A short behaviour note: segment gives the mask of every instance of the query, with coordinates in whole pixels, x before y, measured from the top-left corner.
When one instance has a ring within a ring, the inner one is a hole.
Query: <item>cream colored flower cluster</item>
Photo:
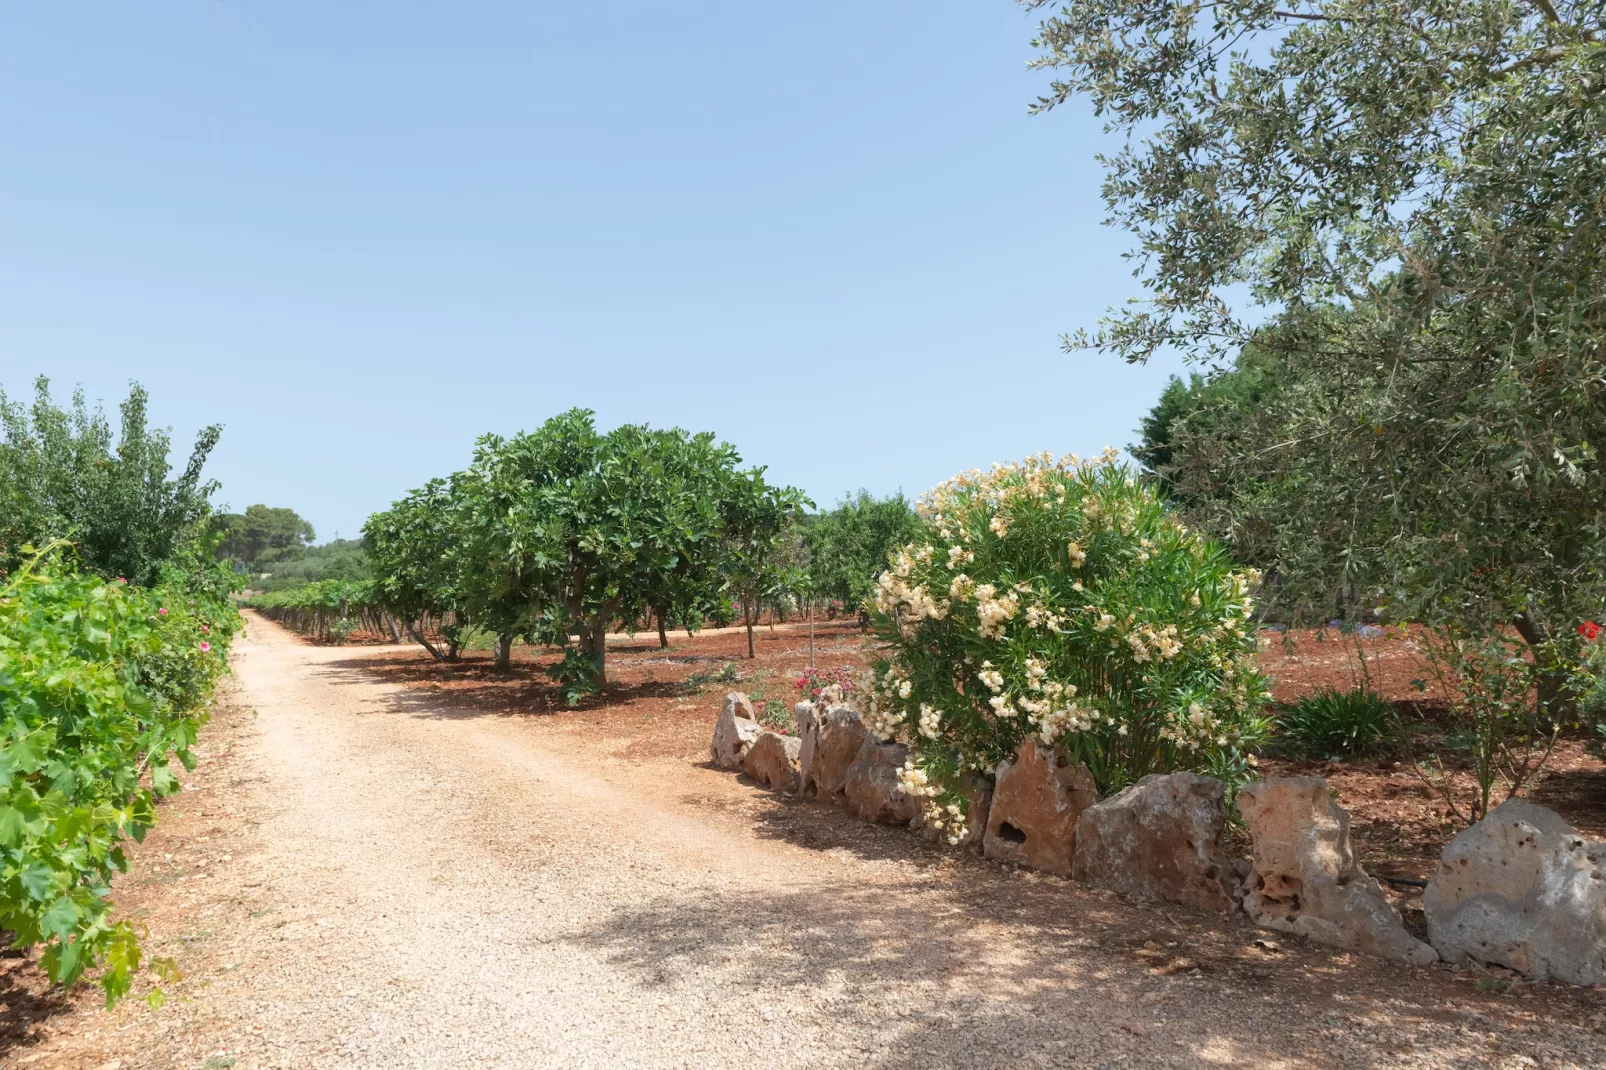
[[[941,787],[928,776],[927,772],[916,763],[913,757],[909,757],[899,771],[898,775],[900,788],[906,795],[916,798],[931,798],[941,793]]]
[[[1006,623],[1018,613],[1020,606],[1020,596],[1012,590],[1000,596],[992,584],[981,584],[976,586],[974,594],[977,603],[978,631],[984,638],[998,639],[1003,636]]]
[[[927,801],[923,809],[923,817],[926,824],[936,829],[951,847],[964,843],[969,834],[968,820],[963,808],[957,803],[949,803],[945,805],[936,801]]]

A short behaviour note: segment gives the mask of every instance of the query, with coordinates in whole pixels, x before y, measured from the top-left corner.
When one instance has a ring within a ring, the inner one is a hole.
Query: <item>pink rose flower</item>
[[[210,642],[202,641],[199,645],[200,650],[203,652],[209,652],[211,649]]]
[[[160,607],[157,611],[158,615],[165,616],[168,612],[167,607]]]

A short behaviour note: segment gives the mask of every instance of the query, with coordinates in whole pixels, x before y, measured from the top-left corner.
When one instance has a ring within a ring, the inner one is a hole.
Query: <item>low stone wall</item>
[[[1521,800],[1510,800],[1451,841],[1423,896],[1429,941],[1414,938],[1381,887],[1354,859],[1347,814],[1321,777],[1271,778],[1247,784],[1235,799],[1253,843],[1250,859],[1231,859],[1226,847],[1226,788],[1220,781],[1190,773],[1154,774],[1102,800],[1089,774],[1061,750],[1027,739],[991,780],[973,779],[964,828],[953,815],[928,826],[919,800],[902,792],[898,772],[907,757],[903,745],[876,740],[847,705],[803,702],[796,707],[799,738],[768,731],[758,724],[745,694],[727,694],[710,747],[715,766],[744,772],[760,785],[846,806],[866,821],[907,826],[925,838],[977,846],[988,858],[1049,872],[1141,899],[1169,901],[1220,913],[1244,912],[1255,924],[1331,946],[1414,964],[1479,962],[1509,967],[1535,979],[1606,985],[1606,843],[1586,841],[1555,813]]]

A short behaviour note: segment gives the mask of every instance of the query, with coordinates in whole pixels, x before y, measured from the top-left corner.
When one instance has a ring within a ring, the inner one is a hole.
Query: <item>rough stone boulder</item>
[[[798,759],[802,742],[796,737],[765,730],[747,751],[743,760],[743,771],[757,783],[781,792],[796,793],[799,785]]]
[[[805,728],[800,717],[799,724],[802,738],[801,773],[802,793],[824,800],[831,800],[842,793],[846,786],[848,769],[856,760],[869,735],[857,712],[845,706],[838,705],[827,708],[811,717],[809,726]]]
[[[1227,912],[1235,909],[1239,882],[1225,846],[1225,785],[1213,778],[1185,772],[1148,775],[1117,794],[1082,811],[1076,827],[1072,875],[1078,881],[1141,898],[1178,902],[1206,910]]]
[[[1021,742],[1013,760],[999,764],[982,846],[987,857],[1067,877],[1071,875],[1077,823],[1084,810],[1099,800],[1091,773],[1059,748],[1045,748],[1030,736]]]
[[[967,775],[965,786],[967,799],[964,830],[959,845],[970,846],[979,846],[984,836],[993,794],[992,786],[979,776]],[[923,814],[912,823],[916,834],[928,842],[947,844],[950,833],[926,822]]]
[[[806,700],[795,704],[793,711],[795,722],[797,726],[797,734],[800,740],[806,739],[816,726],[819,707],[814,703]]]
[[[866,732],[856,758],[845,770],[843,790],[850,808],[862,819],[874,823],[908,825],[921,814],[921,800],[904,793],[901,787],[899,773],[907,758],[907,749],[903,744],[877,742]]]
[[[1349,832],[1349,814],[1332,799],[1326,780],[1316,777],[1270,778],[1247,785],[1239,794],[1237,802],[1253,841],[1253,855],[1243,901],[1245,912],[1258,925],[1307,937],[1317,943],[1416,964],[1431,963],[1438,958],[1433,949],[1406,932],[1400,914],[1387,899],[1380,885],[1355,863]]]
[[[1521,800],[1510,800],[1491,811],[1483,820],[1458,835],[1446,849],[1423,897],[1430,941],[1445,959],[1458,964],[1470,959],[1507,966],[1538,980],[1591,985],[1606,984],[1606,843],[1586,840],[1554,812]]]
[[[741,770],[746,753],[764,731],[754,718],[751,704],[745,693],[731,692],[726,696],[722,710],[716,723],[711,746],[712,763],[721,768]]]

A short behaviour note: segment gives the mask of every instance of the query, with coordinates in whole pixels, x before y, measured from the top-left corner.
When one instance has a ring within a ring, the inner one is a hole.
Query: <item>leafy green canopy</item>
[[[364,530],[382,597],[405,619],[442,613],[498,634],[558,643],[573,635],[579,639],[562,672],[574,697],[605,682],[605,635],[610,622],[651,607],[662,613],[708,603],[724,586],[761,576],[775,532],[773,503],[798,499],[796,492],[767,487],[760,470],[740,471],[737,452],[711,435],[627,425],[601,434],[588,410],[575,409],[554,417],[533,432],[481,438],[469,469],[433,483],[370,519]]]
[[[141,585],[156,584],[164,564],[195,538],[210,513],[209,498],[217,484],[201,479],[202,466],[221,433],[216,425],[201,430],[184,472],[170,479],[170,433],[147,427],[147,394],[135,383],[121,407],[121,426],[116,436],[101,411],[90,412],[81,391],[75,393],[71,412],[61,410],[50,398],[48,379],[36,380],[34,405],[25,409],[0,391],[0,525],[0,570],[13,570],[25,559],[24,545],[43,545],[56,537],[72,537],[85,569]]]
[[[812,518],[803,532],[808,556],[808,569],[815,591],[822,597],[838,600],[851,610],[866,606],[872,595],[876,579],[887,566],[892,554],[916,537],[920,522],[908,500],[901,493],[879,500],[863,489],[857,495]]]
[[[1042,108],[1082,95],[1126,143],[1109,159],[1105,195],[1114,219],[1137,236],[1136,269],[1151,297],[1078,339],[1138,360],[1171,346],[1199,358],[1225,358],[1253,340],[1277,353],[1282,386],[1244,420],[1198,438],[1176,480],[1186,494],[1210,501],[1204,517],[1236,545],[1277,561],[1280,597],[1303,606],[1330,605],[1336,592],[1471,633],[1513,623],[1532,644],[1555,644],[1602,605],[1606,493],[1596,451],[1606,432],[1603,261],[1606,159],[1606,9],[1595,3],[1329,1],[1150,4],[1128,0],[1071,0],[1040,25],[1038,65],[1061,73]],[[1234,312],[1228,292],[1247,294],[1248,310]]]
[[[46,945],[42,964],[54,982],[71,983],[87,969],[104,965],[100,981],[109,1001],[126,993],[142,958],[132,923],[111,920],[108,885],[113,873],[128,869],[121,841],[140,840],[155,821],[154,801],[180,787],[169,767],[170,756],[193,769],[191,750],[217,678],[226,670],[226,649],[238,620],[222,586],[202,577],[144,590],[69,569],[56,550],[26,563],[0,588],[0,927],[15,934],[15,946]],[[172,964],[155,963],[159,977]]]

